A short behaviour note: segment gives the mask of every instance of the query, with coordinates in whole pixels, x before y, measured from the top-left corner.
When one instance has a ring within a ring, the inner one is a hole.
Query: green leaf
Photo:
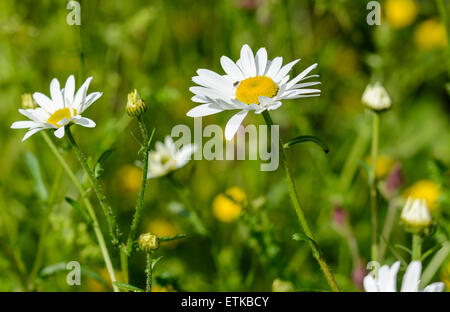
[[[411,255],[412,255],[412,251],[408,248],[402,245],[398,244],[396,244],[395,247],[404,251]]]
[[[176,234],[178,235],[170,236],[163,236],[159,237],[159,241],[162,242],[167,242],[182,239],[186,238],[187,235],[185,234]]]
[[[369,165],[364,161],[360,160],[359,162],[361,166],[367,175],[368,179],[368,184],[370,185],[372,184],[371,180],[372,182],[371,175],[371,170]]]
[[[74,209],[78,211],[88,224],[90,224],[92,223],[92,219],[91,218],[84,208],[81,207],[78,202],[68,197],[65,197],[66,202],[70,204]]]
[[[304,136],[300,136],[295,138],[284,144],[284,148],[288,148],[296,144],[307,142],[312,142],[320,146],[327,155],[329,153],[329,149],[327,145],[322,141],[316,137],[311,135],[306,135]]]
[[[405,260],[398,252],[390,242],[386,240],[383,236],[380,235],[381,239],[385,242],[386,245],[392,253],[396,259],[400,261],[401,262],[403,266],[407,266],[408,264]]]
[[[156,265],[163,257],[164,256],[161,256],[159,257],[151,260],[152,271]]]
[[[118,282],[116,282],[112,283],[120,289],[129,291],[138,292],[144,292],[144,290],[135,286],[129,284]]]
[[[38,196],[41,201],[46,201],[48,198],[48,192],[44,183],[41,172],[39,163],[36,157],[30,152],[26,152],[25,157],[26,163],[30,171],[32,177],[35,190]]]
[[[302,233],[297,233],[293,234],[292,238],[297,241],[309,242],[313,243],[316,247],[320,247],[318,245],[313,239],[306,235]]]
[[[102,153],[102,154],[97,161],[94,168],[95,177],[98,179],[103,171],[102,164],[104,163],[114,150],[115,149],[109,149]]]

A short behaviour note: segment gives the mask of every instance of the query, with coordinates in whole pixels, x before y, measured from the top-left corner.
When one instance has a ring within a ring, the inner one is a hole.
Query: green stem
[[[448,45],[447,43],[447,56],[448,54],[447,61],[447,68],[449,77],[450,79],[450,61],[448,61],[450,58],[450,34],[448,18],[447,14],[447,10],[443,0],[436,0],[436,1],[441,19],[446,31]]]
[[[373,261],[378,261],[378,219],[377,202],[376,179],[376,167],[378,152],[379,130],[379,115],[377,112],[373,112],[373,124],[372,135],[371,158],[370,186],[370,198],[371,210],[372,232],[371,257]]]
[[[88,165],[86,156],[81,150],[71,134],[70,125],[65,130],[70,144],[74,150],[76,155],[88,178],[90,183],[94,190],[101,206],[106,217],[112,241],[113,246],[117,246],[119,242],[118,235],[118,231],[115,219],[111,207],[107,202],[106,198],[100,185],[97,180],[93,171]]]
[[[421,259],[421,253],[422,239],[420,235],[418,234],[413,234],[412,239],[412,260],[416,260],[420,261]]]
[[[279,148],[280,150],[280,159],[283,165],[286,179],[287,182],[291,200],[302,228],[304,232],[310,239],[309,244],[312,250],[313,255],[323,272],[332,290],[337,292],[339,289],[334,277],[321,252],[318,245],[315,241],[314,235],[310,228],[303,212],[292,175],[288,165],[286,154],[281,139],[280,140]],[[271,127],[273,124],[272,120],[268,111],[264,111],[263,114],[265,121],[269,128],[269,136],[271,132]]]
[[[151,254],[149,251],[146,256],[146,292],[151,292],[152,288],[153,267],[152,261]]]
[[[88,197],[88,195],[65,160],[61,155],[52,141],[46,132],[41,132],[44,139],[58,160],[61,164],[72,181],[78,190],[83,200],[85,206],[92,220],[94,232],[97,238],[100,249],[108,272],[112,283],[113,290],[118,293],[119,289],[114,284],[116,280],[114,269],[112,263],[105,241],[104,237],[101,231],[99,223],[93,207]]]
[[[121,268],[123,277],[123,282],[127,284],[129,283],[129,278],[128,259],[128,255],[126,250],[126,246],[122,246],[122,247],[120,250],[120,256]]]
[[[141,186],[139,195],[134,216],[132,222],[127,242],[126,250],[128,255],[131,254],[132,250],[133,241],[135,240],[137,231],[142,214],[142,211],[145,193],[146,185],[147,181],[148,167],[149,143],[149,138],[147,129],[144,122],[143,122],[142,118],[138,118],[139,125],[141,132],[144,144],[143,159],[143,166]]]
[[[383,240],[380,241],[379,248],[379,261],[382,263],[385,255],[387,246],[386,242],[389,241],[397,214],[398,206],[398,205],[397,201],[393,200],[392,199],[390,203],[389,204],[388,210],[385,222],[383,228],[381,237],[382,236]]]

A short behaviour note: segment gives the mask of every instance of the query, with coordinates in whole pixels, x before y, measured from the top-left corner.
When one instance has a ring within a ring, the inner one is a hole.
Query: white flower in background
[[[222,56],[220,60],[222,67],[226,74],[222,75],[206,69],[197,70],[198,75],[191,79],[200,86],[190,87],[191,92],[195,94],[191,100],[201,104],[188,111],[187,116],[198,117],[215,114],[227,110],[240,110],[227,123],[225,131],[226,140],[231,140],[249,111],[259,114],[266,110],[274,110],[282,106],[282,100],[293,99],[304,97],[319,96],[321,90],[307,88],[321,83],[319,82],[312,82],[298,83],[304,80],[320,76],[316,75],[307,76],[312,70],[316,68],[317,64],[312,65],[291,80],[289,74],[292,68],[300,59],[295,60],[282,67],[283,57],[278,57],[268,61],[266,48],[260,48],[255,55],[247,44],[241,47],[240,58],[236,63],[226,56]]]
[[[364,278],[364,288],[366,292],[397,292],[397,274],[401,263],[397,261],[390,267],[387,265],[382,266],[378,271],[377,277],[375,278],[370,274]],[[403,278],[400,292],[419,292],[419,286],[421,275],[422,266],[420,261],[412,261],[408,266]],[[437,282],[429,285],[422,290],[424,292],[442,292],[444,289],[444,284],[441,282]]]
[[[188,163],[190,159],[192,154],[197,150],[197,146],[194,144],[190,144],[183,146],[179,151],[177,148],[171,136],[166,136],[164,143],[160,142],[156,142],[155,146],[157,150],[149,152],[148,174],[147,178],[152,178],[164,176],[173,171],[184,166]]]
[[[429,227],[432,223],[432,218],[426,203],[426,199],[414,199],[409,197],[401,213],[400,219],[403,223],[410,231],[415,232],[419,232]]]
[[[362,101],[365,106],[375,111],[381,111],[389,109],[392,105],[392,101],[389,95],[383,86],[378,82],[373,85],[368,85],[365,90],[362,97]]]
[[[87,90],[92,79],[92,76],[87,79],[75,94],[75,80],[72,74],[67,80],[64,88],[60,90],[60,83],[55,77],[50,84],[50,94],[51,98],[39,92],[34,92],[33,98],[39,107],[26,109],[19,109],[20,113],[31,120],[14,122],[10,127],[14,129],[23,129],[28,128],[29,130],[23,138],[23,141],[39,131],[47,129],[54,129],[55,137],[62,138],[65,132],[65,126],[72,123],[91,128],[96,126],[95,122],[80,115],[103,94],[100,92],[94,92],[87,95]]]

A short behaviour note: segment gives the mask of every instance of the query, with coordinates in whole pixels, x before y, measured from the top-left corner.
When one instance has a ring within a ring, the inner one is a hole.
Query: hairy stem
[[[296,212],[299,221],[302,228],[304,232],[310,239],[309,244],[311,248],[314,257],[318,263],[326,278],[332,290],[338,292],[339,288],[332,273],[323,256],[316,242],[312,231],[306,219],[297,193],[295,184],[287,161],[286,154],[283,145],[280,138],[280,159],[283,164],[285,176],[287,182],[291,200]],[[269,133],[273,124],[272,120],[268,111],[264,111],[263,114],[265,121],[269,128]]]
[[[116,280],[114,269],[112,263],[98,220],[94,209],[90,201],[86,192],[65,160],[61,155],[52,141],[46,132],[41,132],[44,139],[54,154],[65,170],[69,177],[72,181],[78,190],[83,200],[85,206],[92,220],[93,229],[95,234],[109,275],[112,283],[113,290],[117,292],[120,290],[113,284]]]
[[[66,127],[66,133],[68,140],[74,151],[90,182],[90,183],[94,190],[107,220],[109,231],[112,239],[112,243],[115,247],[119,242],[118,235],[118,231],[115,219],[113,214],[112,209],[108,203],[101,187],[92,169],[88,165],[86,156],[81,150],[73,137],[71,133],[70,127]]]

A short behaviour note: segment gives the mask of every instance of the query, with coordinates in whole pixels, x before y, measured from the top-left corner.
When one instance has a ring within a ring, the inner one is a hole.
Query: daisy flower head
[[[164,142],[156,142],[155,146],[156,150],[149,152],[148,173],[148,178],[154,178],[164,176],[179,168],[184,167],[188,163],[190,159],[192,154],[197,150],[197,146],[194,144],[189,144],[185,145],[180,149],[177,148],[171,136],[166,136]]]
[[[249,46],[246,44],[241,48],[240,59],[235,62],[225,56],[221,57],[220,62],[225,74],[222,75],[207,69],[197,69],[198,76],[191,78],[198,86],[191,87],[190,91],[194,94],[192,101],[200,104],[189,111],[186,116],[193,117],[200,117],[215,114],[227,110],[239,110],[228,122],[225,129],[225,138],[230,141],[234,136],[243,120],[251,110],[260,115],[263,111],[279,109],[283,100],[294,99],[305,97],[320,96],[320,89],[308,88],[320,84],[320,82],[301,82],[308,79],[319,77],[318,75],[308,75],[318,64],[313,64],[291,80],[289,74],[293,67],[300,59],[295,60],[283,66],[283,57],[277,57],[269,61],[266,48],[260,48],[255,55]]]
[[[59,80],[55,78],[50,82],[50,98],[41,92],[35,92],[32,97],[37,104],[37,108],[19,109],[19,112],[30,120],[14,122],[11,126],[12,129],[29,129],[23,138],[22,142],[39,131],[49,129],[55,129],[54,133],[57,138],[62,138],[65,133],[65,126],[72,123],[91,128],[96,126],[95,122],[81,115],[84,111],[102,95],[100,91],[87,94],[88,87],[93,77],[89,77],[75,93],[75,79],[72,74],[67,80],[64,87],[61,90]]]
[[[366,292],[397,292],[397,274],[400,267],[400,262],[398,261],[391,266],[385,265],[379,268],[376,278],[369,274],[364,278],[364,288]],[[403,278],[400,292],[419,292],[419,285],[421,276],[422,266],[421,261],[412,261],[408,266],[404,275]],[[441,282],[437,282],[429,285],[422,290],[424,292],[442,292],[444,289],[444,284]]]

